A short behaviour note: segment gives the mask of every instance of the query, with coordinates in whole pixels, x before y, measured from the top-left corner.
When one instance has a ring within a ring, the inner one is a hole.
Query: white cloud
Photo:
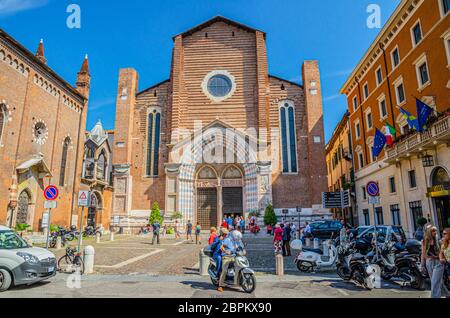
[[[47,5],[49,2],[49,0],[0,0],[0,16],[5,16],[14,14],[19,12],[33,9]]]
[[[324,98],[325,103],[326,102],[334,100],[344,95],[338,94],[330,96]]]

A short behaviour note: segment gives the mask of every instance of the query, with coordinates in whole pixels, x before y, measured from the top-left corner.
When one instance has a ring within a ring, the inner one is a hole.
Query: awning
[[[47,177],[52,177],[50,170],[44,160],[43,156],[38,155],[32,157],[21,164],[15,169],[19,172],[17,173],[23,173],[29,170],[33,167],[37,167],[39,174],[44,173],[46,178]]]

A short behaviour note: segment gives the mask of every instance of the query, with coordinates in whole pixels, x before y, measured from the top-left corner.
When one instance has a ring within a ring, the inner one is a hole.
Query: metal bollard
[[[94,267],[95,251],[94,247],[90,246],[86,246],[84,250],[84,273],[87,274],[92,274],[94,271]]]
[[[209,257],[204,253],[203,249],[202,249],[199,254],[199,270],[200,276],[207,276],[209,275],[208,271],[209,263]]]
[[[101,234],[100,233],[96,233],[96,243],[100,243],[101,241]]]
[[[58,249],[58,250],[62,248],[62,239],[59,235],[56,240],[56,249]]]
[[[284,258],[281,254],[277,254],[276,257],[276,275],[279,276],[284,276]]]
[[[112,230],[110,233],[110,241],[114,241],[114,233]]]

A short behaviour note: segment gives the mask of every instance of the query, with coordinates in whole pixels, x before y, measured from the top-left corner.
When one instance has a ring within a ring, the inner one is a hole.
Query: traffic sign
[[[52,185],[49,185],[44,191],[44,195],[45,199],[49,201],[53,201],[57,199],[59,194],[59,191],[57,187]]]
[[[377,182],[371,181],[367,184],[366,189],[367,193],[372,197],[375,197],[379,196],[380,192],[379,186]]]
[[[379,196],[370,196],[368,199],[368,203],[372,205],[379,205],[381,203],[380,198]]]
[[[89,207],[90,203],[90,192],[88,191],[79,191],[78,198],[78,206],[85,207]]]
[[[44,208],[47,209],[56,209],[57,207],[57,201],[45,201],[44,204]]]
[[[341,192],[324,192],[322,195],[322,200],[323,208],[329,209],[334,208],[342,208],[342,197]]]

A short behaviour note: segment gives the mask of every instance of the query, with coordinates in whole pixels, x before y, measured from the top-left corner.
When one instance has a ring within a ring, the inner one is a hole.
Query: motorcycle
[[[376,268],[370,264],[367,258],[356,250],[355,246],[357,242],[353,241],[352,242],[346,243],[341,242],[337,249],[338,257],[336,264],[337,269],[337,273],[343,280],[356,282],[368,290],[374,289],[376,280]]]
[[[96,236],[98,234],[102,235],[102,232],[100,231],[100,227],[95,228],[92,226],[87,226],[83,232],[82,235],[84,237]]]
[[[424,290],[425,288],[426,276],[420,271],[420,254],[421,246],[420,242],[413,240],[408,241],[405,246],[406,251],[397,252],[395,240],[387,240],[386,242],[376,244],[373,251],[369,252],[368,255],[370,262],[379,266],[381,270],[381,276],[384,280],[399,279],[405,284],[410,284],[411,287],[418,290]],[[374,250],[378,248],[378,253]]]
[[[250,267],[249,262],[246,256],[246,251],[244,245],[241,243],[236,252],[235,262],[228,267],[227,275],[225,280],[225,284],[230,287],[241,287],[245,292],[250,294],[253,293],[256,288],[256,282],[255,273]],[[220,277],[216,274],[217,270],[217,266],[216,262],[213,258],[213,252],[209,246],[204,249],[204,253],[210,258],[210,264],[208,270],[209,275],[214,286],[218,286]]]
[[[324,250],[309,248],[304,248],[300,240],[296,240],[292,242],[291,247],[293,249],[299,249],[300,251],[297,255],[294,261],[300,271],[305,273],[312,272],[325,267],[334,267],[338,258],[337,248],[334,243],[330,240],[324,242]]]

